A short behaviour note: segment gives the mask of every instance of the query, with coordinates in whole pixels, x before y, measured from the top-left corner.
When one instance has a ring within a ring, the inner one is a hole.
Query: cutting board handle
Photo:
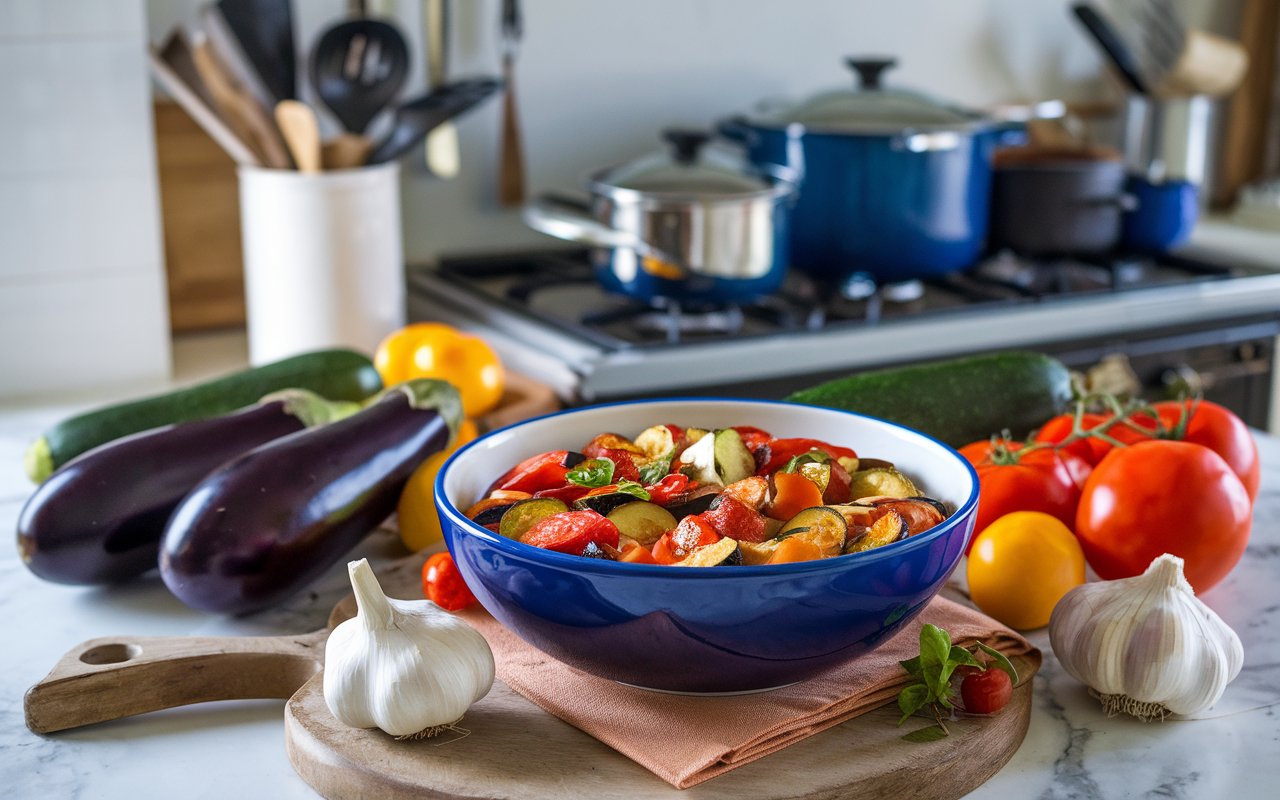
[[[40,735],[167,708],[217,700],[288,698],[322,667],[327,629],[296,636],[254,637],[108,637],[86,641],[65,654],[46,677],[26,692],[25,702],[27,728]]]

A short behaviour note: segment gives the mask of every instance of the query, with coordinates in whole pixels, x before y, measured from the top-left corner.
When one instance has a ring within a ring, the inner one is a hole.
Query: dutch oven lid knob
[[[882,88],[881,79],[882,74],[889,69],[897,66],[897,58],[849,57],[845,59],[846,65],[858,75],[858,88],[862,90],[878,90]]]
[[[675,161],[681,164],[690,164],[696,160],[700,150],[710,139],[710,135],[704,131],[683,129],[670,129],[663,132],[663,138],[673,146],[674,156]]]

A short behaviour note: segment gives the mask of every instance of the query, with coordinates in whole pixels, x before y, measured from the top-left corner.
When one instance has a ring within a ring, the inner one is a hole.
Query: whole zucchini
[[[163,394],[101,408],[64,420],[47,431],[28,448],[24,458],[24,466],[28,476],[38,484],[49,477],[56,469],[82,453],[123,436],[169,424],[210,418],[242,408],[273,392],[289,388],[307,389],[331,400],[362,401],[382,388],[381,380],[369,357],[353,351],[337,349],[307,353]]]
[[[881,418],[924,432],[956,448],[1007,429],[1020,438],[1063,410],[1073,398],[1070,373],[1062,363],[1042,353],[1011,351],[898,368],[859,373],[796,392],[787,398],[791,402],[848,410]]]
[[[32,572],[43,579],[66,584],[98,584],[126,580],[157,567],[160,540],[168,517],[188,492],[218,466],[266,442],[354,413],[359,404],[327,401],[306,390],[286,390],[267,397],[255,405],[224,416],[160,427],[112,441],[72,459],[35,490],[18,516],[18,544],[23,561]]]
[[[427,457],[446,448],[462,419],[461,404],[456,388],[442,381],[421,378],[398,385],[350,417],[260,446],[215,470],[190,492],[171,516],[162,539],[160,565],[162,579],[178,598],[195,609],[242,614],[270,606],[302,589],[330,567],[395,510],[399,494],[415,468]]]

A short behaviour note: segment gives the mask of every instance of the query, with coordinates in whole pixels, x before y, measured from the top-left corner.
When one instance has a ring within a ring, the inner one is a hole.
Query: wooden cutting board
[[[933,743],[902,742],[896,706],[878,709],[692,788],[679,791],[619,753],[541,709],[498,680],[489,694],[468,711],[461,724],[470,735],[406,743],[375,730],[352,729],[335,720],[326,707],[322,693],[322,676],[317,674],[289,699],[285,707],[286,748],[297,774],[326,798],[484,798],[488,800],[611,800],[615,798],[676,798],[744,800],[755,798],[957,798],[980,786],[1010,759],[1025,737],[1030,715],[1033,679],[1020,684],[1006,708],[994,717],[965,719],[949,726],[953,735]],[[379,579],[389,597],[421,599],[419,556],[380,573]],[[329,622],[333,626],[355,614],[354,598],[348,597],[336,606]],[[1015,664],[1022,674],[1033,668],[1026,661]]]
[[[330,715],[322,696],[323,647],[329,629],[295,636],[198,638],[118,637],[92,640],[72,649],[26,697],[27,725],[36,733],[48,733],[170,707],[222,699],[285,698],[286,752],[299,775],[326,798],[557,798],[721,798],[737,800],[756,798],[957,798],[982,784],[1011,758],[1026,734],[1031,708],[1032,680],[1016,688],[1008,706],[995,717],[965,719],[951,725],[952,735],[937,742],[914,744],[902,741],[894,707],[873,711],[690,789],[680,792],[612,749],[545,712],[500,682],[463,717],[468,736],[403,743],[379,731],[347,728]],[[401,560],[378,576],[388,596],[421,599],[420,569],[426,553]],[[350,595],[332,610],[329,628],[354,615],[355,601]],[[1029,663],[1018,663],[1019,671],[1030,672]]]

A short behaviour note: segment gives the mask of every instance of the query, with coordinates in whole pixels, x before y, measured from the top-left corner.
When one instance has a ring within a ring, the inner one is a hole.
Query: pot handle
[[[1081,199],[1081,204],[1092,207],[1113,207],[1125,212],[1132,212],[1137,210],[1140,205],[1139,199],[1136,195],[1128,193],[1121,193],[1114,196]]]
[[[715,124],[715,128],[718,134],[728,140],[744,146],[750,147],[754,141],[754,136],[747,118],[741,115],[736,115],[721,120]]]

